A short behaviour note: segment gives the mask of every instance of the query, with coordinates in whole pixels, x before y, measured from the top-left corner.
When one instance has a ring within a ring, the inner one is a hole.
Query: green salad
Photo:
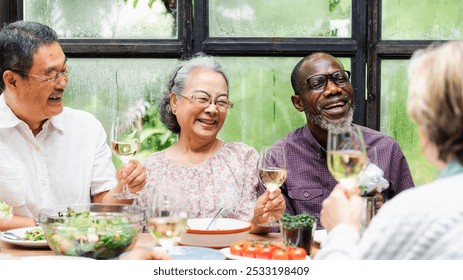
[[[41,241],[45,240],[45,236],[43,230],[40,228],[34,228],[34,229],[26,231],[24,237],[25,240],[30,241]]]
[[[96,215],[88,211],[77,212],[69,207],[65,213],[58,213],[58,217],[54,218],[51,223],[42,224],[45,230],[45,235],[51,248],[56,252],[64,255],[88,257],[98,259],[109,259],[117,257],[124,252],[134,244],[138,233],[141,229],[128,222],[128,217],[120,216],[114,216],[114,213],[99,213]]]

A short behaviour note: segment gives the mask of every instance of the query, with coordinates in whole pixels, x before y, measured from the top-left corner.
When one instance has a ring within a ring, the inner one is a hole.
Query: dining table
[[[2,241],[0,241],[0,255],[3,255],[5,257],[19,258],[27,256],[45,256],[54,255],[54,252],[49,248],[39,247],[41,248],[27,247],[15,245]],[[261,234],[248,234],[246,239],[249,240],[279,242],[281,241],[281,234],[272,232],[273,233]],[[155,246],[155,242],[149,233],[140,233],[133,249],[140,249],[147,248]],[[311,249],[311,252],[312,258],[321,246],[317,242],[313,242]]]

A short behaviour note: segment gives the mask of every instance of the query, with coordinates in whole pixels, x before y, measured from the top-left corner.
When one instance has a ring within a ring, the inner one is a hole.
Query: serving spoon
[[[217,220],[223,212],[224,212],[225,208],[221,207],[218,211],[216,215],[213,218],[209,224],[206,228],[207,231],[211,226],[215,224]]]
[[[10,232],[4,232],[0,234],[2,235],[2,236],[8,239],[13,240],[21,240],[25,239],[17,234]]]

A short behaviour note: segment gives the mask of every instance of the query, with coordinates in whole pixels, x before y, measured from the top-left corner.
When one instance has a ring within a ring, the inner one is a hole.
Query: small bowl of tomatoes
[[[230,259],[250,259],[248,258],[257,259],[280,260],[303,260],[308,259],[307,251],[303,248],[299,247],[288,246],[283,244],[279,242],[257,241],[240,240],[231,244],[229,248],[225,249],[224,254]]]
[[[206,229],[213,218],[192,218],[187,220],[187,227],[186,232],[182,237],[179,243],[183,245],[205,247],[219,249],[228,247],[235,242],[246,238],[251,228],[251,224],[249,222],[230,218],[218,218],[214,224],[208,229]]]

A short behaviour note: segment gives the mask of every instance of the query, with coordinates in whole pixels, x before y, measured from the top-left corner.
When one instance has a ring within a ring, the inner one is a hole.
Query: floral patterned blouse
[[[147,174],[147,184],[141,192],[141,196],[135,200],[134,204],[145,207],[147,198],[151,190],[157,183],[165,181],[184,186],[184,190],[188,203],[188,210],[190,217],[213,217],[220,207],[226,208],[221,217],[248,220],[252,217],[257,197],[257,188],[258,182],[257,171],[258,152],[253,148],[243,143],[234,142],[225,143],[219,151],[201,164],[193,167],[179,165],[167,158],[164,151],[153,153],[145,162],[145,167]]]

